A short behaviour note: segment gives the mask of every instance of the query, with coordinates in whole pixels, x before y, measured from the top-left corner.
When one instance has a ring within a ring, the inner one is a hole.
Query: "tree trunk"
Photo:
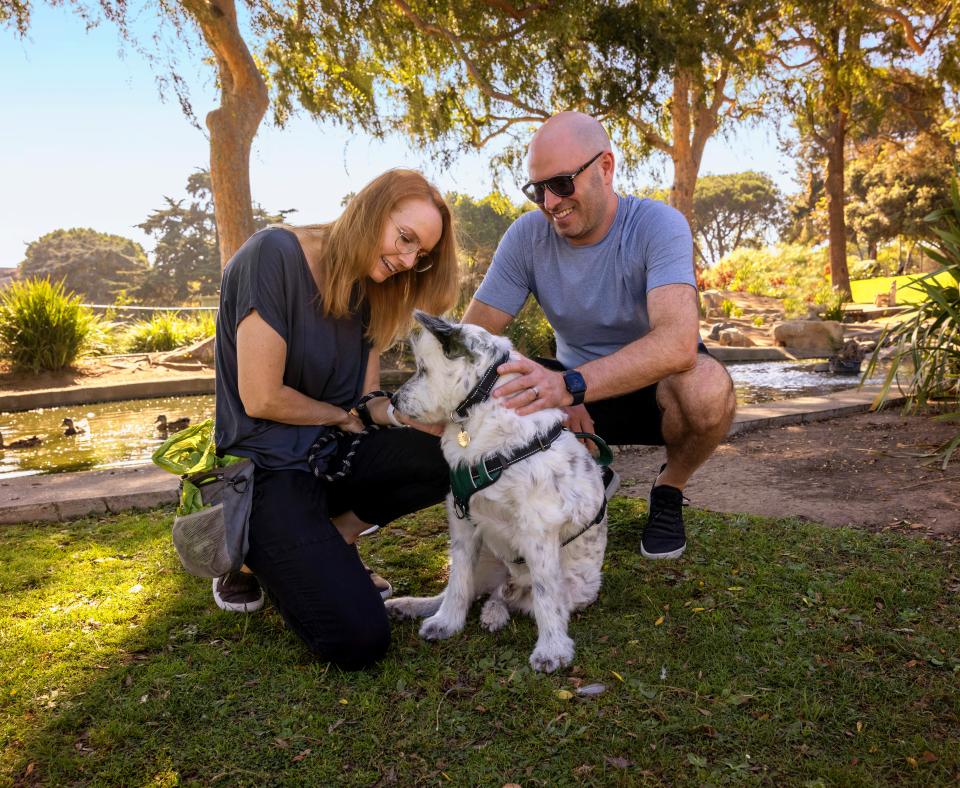
[[[721,76],[713,86],[714,92],[710,106],[706,103],[703,91],[687,71],[679,68],[673,79],[673,98],[671,106],[672,141],[670,153],[674,169],[674,176],[670,194],[670,204],[685,216],[692,229],[694,228],[694,194],[705,145],[719,125],[718,118],[726,76]],[[699,260],[705,259],[700,249],[696,248],[695,259],[695,270],[699,277],[700,271]],[[697,247],[697,239],[695,235],[693,244]]]
[[[184,8],[196,19],[206,42],[216,58],[221,94],[221,106],[207,114],[206,121],[210,134],[210,168],[214,207],[221,258],[221,270],[237,250],[255,230],[254,225],[249,167],[252,142],[269,103],[266,85],[239,31],[234,0],[182,0]]]
[[[673,80],[673,97],[671,109],[672,144],[670,153],[674,168],[674,176],[670,193],[670,204],[682,213],[692,225],[693,215],[693,198],[700,162],[694,162],[691,146],[691,131],[692,125],[690,92],[691,80],[684,71],[679,69]]]
[[[844,210],[844,149],[846,130],[846,118],[842,110],[836,109],[828,153],[826,188],[828,199],[829,243],[830,269],[833,289],[849,300],[851,296],[850,282],[846,258],[846,230]]]

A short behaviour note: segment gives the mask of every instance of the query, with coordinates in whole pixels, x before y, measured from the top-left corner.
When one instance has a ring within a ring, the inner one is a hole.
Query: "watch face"
[[[564,380],[566,389],[573,397],[573,404],[578,405],[582,403],[586,389],[586,384],[582,375],[578,372],[572,370],[564,373]]]

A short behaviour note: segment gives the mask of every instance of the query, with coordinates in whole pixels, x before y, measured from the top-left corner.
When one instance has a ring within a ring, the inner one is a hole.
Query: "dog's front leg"
[[[440,607],[436,614],[426,619],[419,630],[420,636],[428,640],[438,640],[447,638],[462,630],[475,590],[475,567],[479,551],[480,541],[475,528],[467,520],[458,518],[452,511],[452,507],[448,507],[448,517],[451,540],[449,580]]]
[[[551,672],[572,662],[574,655],[574,643],[567,633],[570,605],[560,563],[560,547],[556,532],[552,536],[535,542],[523,553],[531,574],[533,610],[538,629],[538,640],[529,660],[535,671]]]

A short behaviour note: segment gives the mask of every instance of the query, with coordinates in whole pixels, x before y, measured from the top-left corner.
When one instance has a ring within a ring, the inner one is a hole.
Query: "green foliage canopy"
[[[784,197],[768,175],[750,171],[734,174],[702,176],[698,180],[694,196],[692,229],[697,239],[697,251],[708,265],[714,265],[730,251],[742,246],[755,247],[761,245],[767,232],[782,223],[784,210]]]
[[[139,244],[130,239],[85,228],[56,229],[27,245],[25,258],[19,265],[20,277],[47,278],[54,282],[63,281],[67,289],[82,295],[88,302],[112,304],[120,291],[138,287],[148,269],[147,257]]]
[[[213,295],[218,291],[221,277],[219,240],[216,226],[210,176],[208,170],[198,170],[188,177],[186,188],[189,198],[177,200],[165,196],[166,207],[153,211],[139,227],[156,240],[152,266],[137,292],[138,298],[170,304],[183,301],[198,295]],[[284,221],[293,209],[269,213],[256,204],[254,210],[255,229],[259,230],[270,224]]]
[[[507,3],[464,0],[297,0],[295,12],[265,55],[279,115],[294,111],[293,98],[309,108],[311,103],[293,86],[312,80],[322,89],[332,73],[353,86],[353,94],[341,96],[339,108],[356,108],[349,120],[379,134],[393,128],[435,147],[441,156],[451,156],[462,147],[481,147],[502,134],[508,143],[494,161],[517,171],[530,126],[565,108],[586,111],[606,123],[627,165],[635,166],[655,149],[692,168],[694,180],[702,146],[721,123],[750,112],[731,95],[746,88],[749,73],[761,63],[750,55],[760,21],[773,15],[769,1],[652,3],[611,3],[606,0],[565,0]],[[367,103],[353,104],[357,97],[366,97]]]

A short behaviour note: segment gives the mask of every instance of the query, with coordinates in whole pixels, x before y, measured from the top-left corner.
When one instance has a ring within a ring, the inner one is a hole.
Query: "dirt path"
[[[896,410],[800,425],[753,431],[728,439],[692,479],[685,491],[694,506],[710,510],[781,517],[794,516],[828,524],[911,531],[960,542],[960,455],[944,470],[923,456],[956,435],[960,427],[919,416],[903,416]],[[623,449],[614,463],[624,480],[623,494],[645,496],[663,456],[663,449],[638,447]]]

